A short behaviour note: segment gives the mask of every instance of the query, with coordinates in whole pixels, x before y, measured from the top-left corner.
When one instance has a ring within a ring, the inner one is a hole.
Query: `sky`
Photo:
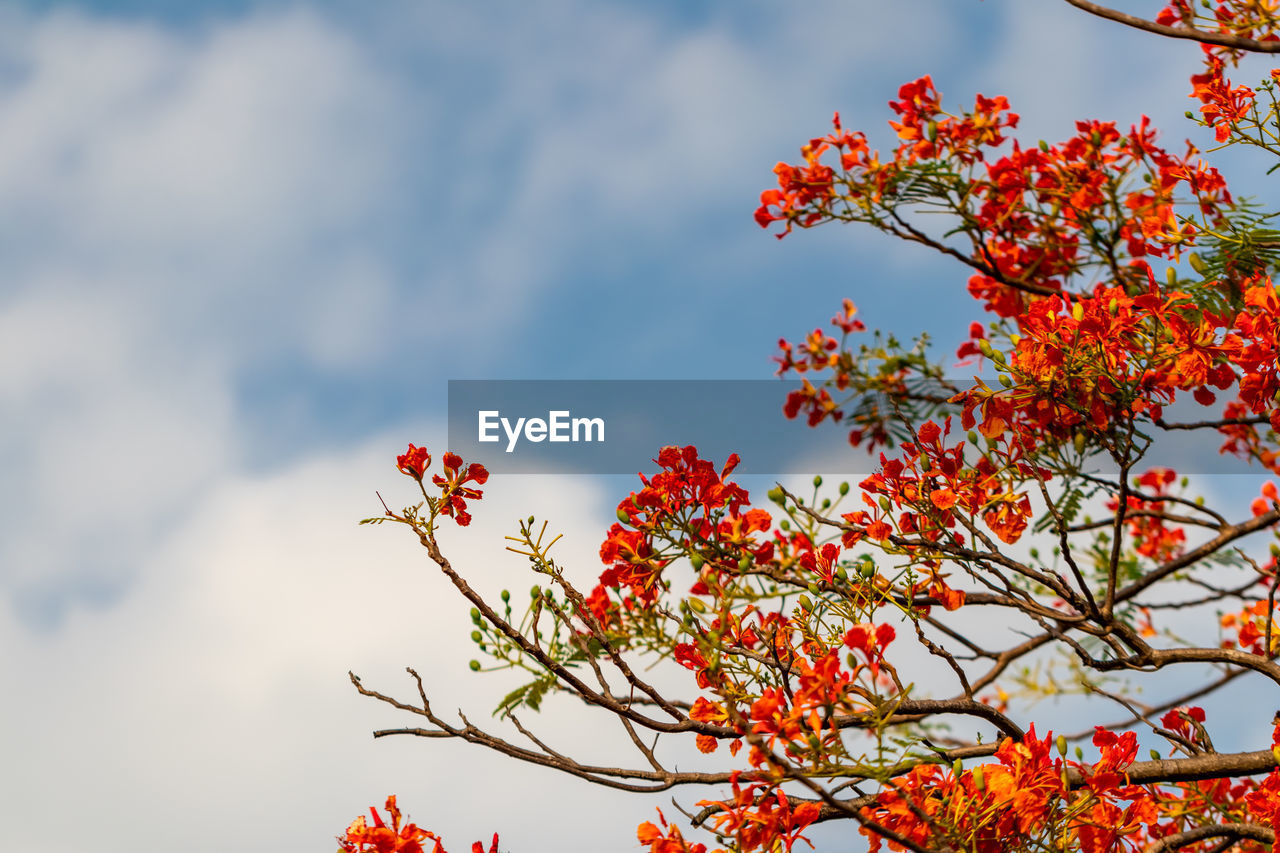
[[[419,669],[439,702],[484,720],[511,682],[470,673],[467,610],[411,539],[355,522],[379,511],[375,490],[406,503],[412,499],[393,462],[410,441],[443,451],[448,379],[765,379],[778,338],[804,335],[852,297],[868,325],[909,336],[928,330],[947,354],[981,313],[964,292],[964,269],[858,228],[823,228],[775,241],[751,217],[775,164],[827,129],[834,110],[888,151],[887,104],[901,83],[929,73],[952,104],[1002,92],[1022,116],[1022,138],[1065,138],[1079,117],[1132,122],[1149,113],[1169,141],[1210,138],[1182,117],[1199,52],[1090,18],[1057,0],[819,0],[801,5],[758,2],[342,2],[0,2],[0,528],[0,810],[11,849],[46,853],[328,849],[351,818],[394,791],[411,817],[460,850],[498,830],[510,851],[635,850],[635,826],[671,799],[618,795],[447,742],[371,739],[372,729],[406,721],[354,693],[346,673],[405,696],[405,665]],[[565,534],[561,558],[584,583],[599,572],[598,545],[630,483],[613,478],[517,476],[491,479],[473,527],[443,535],[451,560],[488,595],[532,582],[501,539],[534,510]],[[582,739],[590,720],[563,704],[535,721],[551,739],[605,757],[617,745]],[[1223,164],[1264,198],[1268,187],[1246,157]]]

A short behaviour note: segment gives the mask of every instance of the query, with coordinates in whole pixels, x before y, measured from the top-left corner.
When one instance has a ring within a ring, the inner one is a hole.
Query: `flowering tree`
[[[798,164],[779,163],[755,219],[778,235],[835,221],[862,224],[949,256],[967,268],[969,292],[993,317],[972,325],[958,357],[983,364],[999,381],[955,383],[924,348],[866,336],[852,301],[801,342],[780,341],[779,372],[804,380],[784,406],[813,426],[836,422],[879,460],[872,477],[800,495],[775,487],[763,507],[731,478],[738,459],[706,460],[692,447],[660,449],[653,469],[621,503],[599,550],[604,567],[594,585],[576,585],[555,558],[549,525],[530,516],[511,537],[539,580],[524,614],[485,600],[447,559],[436,538],[440,524],[465,524],[489,472],[448,452],[435,475],[427,451],[410,445],[398,467],[418,485],[420,502],[371,520],[409,527],[433,563],[472,605],[473,638],[488,667],[520,668],[533,676],[497,708],[525,739],[517,743],[436,712],[415,671],[416,696],[400,700],[351,678],[357,690],[413,717],[413,725],[376,733],[455,738],[623,791],[697,790],[680,824],[660,813],[637,829],[650,853],[790,850],[820,822],[849,821],[874,850],[952,851],[1269,849],[1280,817],[1280,733],[1242,753],[1217,750],[1223,727],[1196,703],[1230,685],[1263,698],[1226,723],[1269,726],[1277,704],[1276,545],[1280,495],[1269,480],[1242,518],[1206,504],[1159,453],[1158,437],[1176,431],[1280,474],[1280,295],[1269,274],[1280,253],[1269,215],[1236,198],[1194,147],[1164,148],[1146,117],[1130,127],[1084,120],[1064,142],[1021,142],[1006,98],[977,96],[970,108],[945,107],[929,76],[904,85],[890,105],[897,146],[885,156],[835,118],[831,132],[804,144]],[[1149,22],[1081,0],[1066,0],[1085,11],[1204,47],[1204,70],[1191,78],[1200,117],[1222,145],[1252,145],[1280,155],[1279,70],[1254,90],[1225,77],[1246,52],[1280,52],[1280,4],[1274,0],[1176,1]],[[527,714],[556,692],[575,696],[621,729],[636,751],[631,766],[584,764],[525,726]],[[346,851],[442,851],[434,834],[405,823],[391,797],[387,819],[357,820],[340,841]],[[1096,716],[1080,731],[1036,731],[1034,699],[1074,691]],[[653,738],[688,739],[716,770],[679,771],[661,759]],[[682,676],[673,692],[643,673],[657,659]],[[1174,402],[1200,408],[1196,419],[1172,419]]]

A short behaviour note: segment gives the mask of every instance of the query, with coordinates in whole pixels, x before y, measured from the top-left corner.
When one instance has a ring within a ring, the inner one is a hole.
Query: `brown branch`
[[[1224,836],[1230,841],[1248,839],[1270,844],[1275,842],[1275,833],[1269,828],[1258,824],[1236,823],[1223,824],[1197,827],[1167,836],[1146,847],[1145,853],[1165,853],[1205,839]]]
[[[1188,27],[1172,27],[1102,6],[1089,0],[1066,0],[1070,5],[1096,16],[1147,32],[1175,39],[1182,39],[1239,50],[1257,53],[1280,53],[1280,41],[1261,41],[1231,34],[1215,33]]]

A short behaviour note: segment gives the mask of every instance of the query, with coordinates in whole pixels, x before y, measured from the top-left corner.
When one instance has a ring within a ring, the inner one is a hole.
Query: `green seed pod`
[[[482,639],[482,635],[480,631],[472,631],[470,636],[473,642],[479,643]]]
[[[479,671],[481,668],[481,663],[477,660],[470,660],[469,666],[472,671]]]

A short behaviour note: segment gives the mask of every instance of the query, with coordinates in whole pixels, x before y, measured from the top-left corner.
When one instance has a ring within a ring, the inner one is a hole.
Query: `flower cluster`
[[[484,485],[490,476],[485,466],[479,463],[465,464],[459,455],[447,451],[443,457],[443,473],[432,475],[432,483],[441,490],[440,497],[431,499],[432,513],[452,517],[459,526],[468,526],[473,518],[467,511],[467,500],[480,500],[484,493],[470,484]],[[405,454],[397,456],[397,469],[421,484],[431,464],[431,457],[425,447],[418,447],[411,443]]]
[[[396,795],[389,795],[384,805],[391,825],[386,823],[375,808],[371,807],[372,827],[362,815],[351,823],[344,834],[338,838],[342,853],[426,853],[423,842],[430,841],[434,843],[430,853],[447,853],[436,835],[411,823],[401,824],[402,815],[396,804]],[[498,853],[498,836],[495,832],[487,852]],[[472,844],[472,853],[487,853],[480,841]]]

